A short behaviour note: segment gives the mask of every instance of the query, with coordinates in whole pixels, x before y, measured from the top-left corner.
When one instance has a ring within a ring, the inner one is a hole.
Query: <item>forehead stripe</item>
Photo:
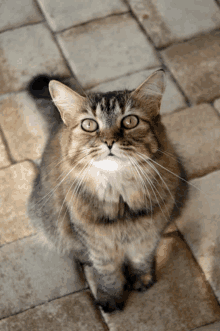
[[[101,111],[107,113],[111,112],[115,112],[117,107],[117,114],[119,110],[123,114],[128,107],[127,103],[129,102],[129,98],[130,94],[131,91],[124,90],[122,91],[116,91],[104,93],[95,93],[90,95],[91,107],[94,114],[95,116],[97,108]]]

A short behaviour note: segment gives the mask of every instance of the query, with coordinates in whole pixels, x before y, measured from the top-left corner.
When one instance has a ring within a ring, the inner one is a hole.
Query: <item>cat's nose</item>
[[[112,147],[115,142],[114,140],[109,141],[108,139],[108,141],[104,141],[107,145],[110,150],[111,150]]]

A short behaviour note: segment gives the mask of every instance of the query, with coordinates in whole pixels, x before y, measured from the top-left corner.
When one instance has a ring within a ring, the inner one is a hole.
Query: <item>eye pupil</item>
[[[88,119],[84,119],[81,123],[81,127],[84,131],[93,132],[97,130],[98,128],[98,123],[94,120]]]
[[[133,115],[129,115],[122,120],[122,124],[125,128],[130,129],[131,129],[137,126],[139,122],[138,117]]]

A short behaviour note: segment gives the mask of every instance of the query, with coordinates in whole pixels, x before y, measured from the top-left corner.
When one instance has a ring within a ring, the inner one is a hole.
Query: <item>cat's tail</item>
[[[48,124],[48,127],[51,133],[56,131],[59,126],[62,122],[61,116],[56,106],[53,102],[49,90],[49,83],[52,79],[60,82],[64,84],[77,92],[83,96],[84,91],[82,89],[80,85],[75,78],[67,79],[57,76],[50,76],[46,74],[42,74],[32,78],[27,87],[27,90],[31,97],[35,99],[38,109],[44,117]],[[83,93],[79,93],[82,91]]]
[[[35,76],[30,82],[28,85],[27,89],[29,93],[33,98],[38,99],[47,99],[51,100],[51,97],[49,91],[49,82],[52,80],[56,80],[62,82],[64,81],[59,77],[57,76],[52,77],[48,75],[44,74],[41,75]]]
[[[37,107],[39,111],[47,122],[49,131],[52,133],[56,131],[62,121],[60,114],[54,103],[52,101],[49,90],[49,82],[52,80],[57,80],[63,83],[63,79],[57,76],[52,77],[48,75],[44,74],[33,77],[32,79],[29,83],[27,87],[27,90],[31,97],[35,99]]]
[[[46,74],[40,74],[42,75],[35,76],[29,83],[27,87],[27,89],[29,93],[33,98],[38,99],[44,99],[51,100],[51,98],[49,90],[49,82],[52,80],[56,80],[64,84],[83,96],[87,96],[86,95],[83,89],[78,81],[73,77],[70,79],[66,78],[66,79],[59,76],[50,76]]]

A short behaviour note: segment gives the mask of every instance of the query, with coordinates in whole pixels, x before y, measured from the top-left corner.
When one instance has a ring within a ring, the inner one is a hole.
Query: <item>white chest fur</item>
[[[120,194],[124,200],[128,202],[130,197],[131,193],[137,190],[143,190],[141,183],[136,177],[130,163],[122,161],[118,158],[112,157],[108,157],[103,160],[93,162],[92,166],[89,171],[89,175],[92,180],[93,181],[96,193],[101,201],[112,202],[118,202]]]

